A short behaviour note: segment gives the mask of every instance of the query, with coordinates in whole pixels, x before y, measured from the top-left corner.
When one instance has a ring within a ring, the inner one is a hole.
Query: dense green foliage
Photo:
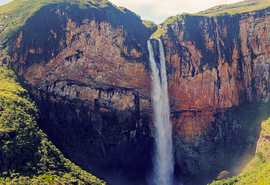
[[[231,178],[225,179],[218,181],[214,181],[210,184],[212,185],[244,185],[242,184],[251,185],[265,185],[270,184],[270,175],[269,177],[270,169],[270,142],[265,142],[260,152],[257,152],[254,158],[250,163],[243,171],[240,175]],[[266,133],[269,137],[270,133],[270,118],[269,116],[268,120],[262,123],[262,128]]]
[[[63,156],[59,150],[51,143],[46,135],[37,127],[38,111],[34,104],[29,97],[27,91],[21,87],[17,80],[15,73],[11,70],[2,67],[0,70],[0,167],[0,184],[42,184],[46,183],[65,184],[105,184],[105,183],[92,175],[81,169]]]

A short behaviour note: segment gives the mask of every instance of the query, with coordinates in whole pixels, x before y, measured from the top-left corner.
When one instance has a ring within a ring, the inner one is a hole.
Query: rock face
[[[259,11],[233,15],[226,15],[214,17],[210,17],[186,15],[179,16],[173,23],[166,25],[166,32],[162,36],[166,55],[169,86],[170,101],[174,126],[175,144],[175,153],[177,163],[185,173],[194,174],[205,174],[205,172],[219,169],[220,171],[230,168],[228,164],[241,155],[241,151],[247,144],[251,146],[256,144],[252,140],[258,137],[258,131],[254,130],[248,134],[254,138],[243,138],[241,135],[245,132],[247,124],[251,128],[255,128],[259,123],[257,119],[263,119],[256,114],[262,109],[259,104],[254,102],[262,102],[267,103],[269,100],[269,47],[270,39],[269,35],[270,31],[269,23],[270,19],[269,13],[269,9]],[[255,113],[250,112],[249,108],[254,109]],[[244,118],[252,116],[254,117],[249,120]],[[256,149],[252,146],[252,152]],[[247,113],[245,116],[239,115]]]
[[[111,182],[115,179],[120,180],[116,184],[122,183],[124,176],[133,181],[138,182],[145,179],[145,175],[152,167],[152,150],[153,140],[149,126],[151,121],[150,116],[152,111],[150,97],[151,90],[150,77],[147,66],[148,54],[146,43],[152,33],[151,29],[146,28],[138,16],[124,8],[118,9],[108,2],[104,8],[90,7],[83,9],[75,4],[53,4],[44,6],[33,15],[19,31],[10,51],[11,61],[10,66],[21,75],[31,87],[32,94],[40,113],[40,127],[50,136],[52,140],[63,152],[67,157],[83,168]]]
[[[210,18],[206,17],[199,17],[187,15],[183,16],[181,21],[174,24],[170,25],[171,32],[163,36],[164,41],[167,46],[167,60],[169,64],[170,80],[171,97],[179,99],[177,102],[173,102],[174,110],[182,110],[193,109],[202,110],[206,109],[212,111],[212,110],[228,108],[233,106],[237,106],[246,101],[261,100],[268,103],[269,93],[266,88],[269,84],[268,74],[269,68],[268,60],[269,52],[269,39],[268,35],[269,31],[269,17],[266,9],[265,12],[254,12],[254,15],[250,14],[239,14],[231,16],[226,16]]]
[[[151,84],[146,42],[152,33],[151,29],[145,27],[139,17],[125,9],[118,9],[108,2],[104,8],[98,8],[93,5],[83,9],[76,4],[53,4],[44,6],[33,15],[19,31],[10,51],[11,61],[9,65],[23,77],[31,88],[31,92],[40,112],[40,126],[67,157],[83,168],[99,176],[104,176],[105,180],[115,184],[130,184],[126,182],[115,182],[114,179],[121,179],[125,176],[128,182],[145,183],[145,174],[150,173],[152,168],[153,138],[151,95]],[[233,165],[247,152],[254,152],[258,132],[256,125],[270,113],[267,103],[269,99],[269,68],[270,20],[269,9],[250,13],[210,17],[182,15],[172,23],[167,25],[166,32],[161,37],[164,44],[167,66],[171,112],[174,129],[175,176],[186,178],[186,184],[198,184],[208,182],[224,170],[232,170]],[[150,41],[155,45],[156,39]]]

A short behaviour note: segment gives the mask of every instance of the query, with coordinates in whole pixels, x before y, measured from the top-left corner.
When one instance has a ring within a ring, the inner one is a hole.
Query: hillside
[[[212,182],[211,185],[227,185],[225,184],[235,185],[250,184],[248,185],[264,184],[268,184],[270,183],[270,179],[269,175],[270,171],[270,137],[269,139],[270,133],[270,119],[269,117],[267,121],[262,122],[262,130],[257,145],[256,155],[252,161],[245,168],[242,173],[236,176],[230,178]],[[225,178],[220,176],[219,179]]]
[[[29,0],[15,0],[0,7],[0,46],[1,52],[0,57],[0,61],[3,61],[5,64],[9,62],[10,58],[10,50],[22,27],[26,25],[33,16],[38,17],[39,21],[47,21],[41,16],[45,16],[41,12],[45,10],[45,7],[52,7],[52,5],[56,5],[57,7],[64,8],[67,16],[72,14],[72,20],[76,22],[86,17],[91,20],[93,17],[98,21],[105,20],[110,23],[114,28],[118,28],[124,25],[132,24],[134,21],[130,21],[135,17],[137,20],[134,22],[136,26],[134,30],[130,30],[133,34],[138,36],[139,32],[138,29],[143,26],[135,22],[142,22],[139,16],[123,7],[118,7],[106,0],[62,0],[41,0],[37,1]],[[30,30],[43,29],[45,27],[40,27],[28,24]],[[61,24],[66,21],[63,16],[64,20],[59,20],[55,19],[54,26]],[[28,38],[31,39],[25,42],[31,42],[31,40],[35,40],[35,34]],[[43,30],[44,33],[42,34],[44,37],[48,36],[46,32],[48,30]],[[129,29],[125,25],[124,29]],[[150,28],[147,32],[152,32]],[[139,41],[141,39],[138,37]],[[123,14],[123,16],[119,15]]]
[[[43,0],[39,1],[19,0],[15,0],[13,1],[0,7],[0,37],[1,49],[2,57],[0,57],[0,60],[8,60],[6,58],[8,54],[9,50],[11,46],[14,41],[14,36],[21,26],[25,25],[26,20],[27,20],[37,12],[41,8],[49,4],[66,3],[66,1],[62,0]],[[85,4],[96,9],[98,9],[98,7],[103,7],[107,5],[108,1],[106,0],[101,1],[97,5],[97,1],[89,1],[90,3],[89,4],[86,0],[84,1],[79,1],[79,3],[76,2],[78,1],[73,1],[71,0],[70,3],[76,4],[81,7],[84,8]]]
[[[229,14],[234,14],[238,13],[238,14],[246,12],[248,12],[265,9],[266,8],[270,6],[270,2],[267,0],[245,0],[237,3],[226,5],[219,5],[197,13],[198,14],[209,16],[214,16],[226,13]]]
[[[27,91],[21,87],[14,72],[3,67],[0,67],[0,107],[1,111],[0,124],[0,150],[1,154],[0,159],[0,184],[42,184],[46,183],[65,184],[77,183],[80,184],[106,184],[106,183],[83,170],[67,159],[63,155],[49,140],[46,134],[37,126],[38,116],[38,111],[34,102],[30,99]]]
[[[166,33],[166,28],[167,28],[171,25],[172,25],[178,21],[187,21],[185,17],[202,17],[200,18],[207,17],[213,17],[211,18],[218,17],[226,16],[229,17],[237,15],[235,14],[247,13],[257,11],[259,11],[267,8],[270,7],[270,2],[267,0],[245,0],[238,3],[231,4],[227,5],[219,5],[197,13],[193,14],[182,14],[174,16],[168,17],[164,22],[159,25],[157,31],[153,33],[151,37],[160,37],[161,35]]]

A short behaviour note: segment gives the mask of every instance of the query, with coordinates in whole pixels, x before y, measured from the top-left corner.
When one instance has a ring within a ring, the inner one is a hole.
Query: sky
[[[217,5],[234,3],[242,1],[243,0],[110,0],[114,5],[125,7],[130,10],[141,16],[142,19],[150,20],[156,23],[157,24],[159,24],[166,20],[169,16],[174,16],[178,14],[187,13],[195,13],[209,8]],[[7,3],[13,1],[11,0],[0,0],[0,6]]]

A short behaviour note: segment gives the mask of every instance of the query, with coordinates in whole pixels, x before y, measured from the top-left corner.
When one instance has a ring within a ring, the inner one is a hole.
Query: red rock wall
[[[146,62],[139,62],[145,58],[149,59],[145,50],[146,42],[142,47],[142,43],[136,42],[134,36],[121,26],[117,28],[113,27],[110,23],[105,20],[101,21],[85,18],[78,22],[74,22],[72,17],[70,17],[63,11],[56,7],[50,9],[51,16],[60,17],[62,24],[57,27],[53,27],[49,22],[53,20],[48,20],[47,37],[43,39],[48,41],[44,43],[36,43],[32,44],[26,43],[26,37],[34,35],[33,30],[23,29],[14,43],[11,50],[12,60],[12,68],[14,69],[27,80],[29,84],[40,89],[62,96],[65,96],[71,99],[78,98],[82,100],[87,100],[91,102],[98,98],[102,98],[109,99],[114,102],[113,106],[120,110],[127,110],[134,107],[134,96],[132,92],[139,92],[141,109],[149,109],[149,103],[151,87],[150,76],[146,66]],[[112,89],[118,89],[117,91],[127,90],[131,92],[121,96],[121,98],[116,94],[109,98],[110,95],[106,95],[100,94],[102,88],[103,90]],[[54,43],[54,45],[59,45],[59,48],[48,49],[43,46],[48,43]],[[33,56],[37,57],[40,55],[46,55],[45,59],[40,58],[36,61],[32,60]],[[126,45],[132,40],[132,45]],[[139,25],[143,28],[143,24]]]
[[[196,111],[208,118],[202,118],[201,115],[196,116],[184,115],[174,119],[174,123],[178,133],[185,136],[187,131],[189,133],[195,132],[199,134],[210,129],[207,126],[209,122],[214,120],[213,115],[216,113],[241,104],[247,101],[259,101],[268,102],[269,96],[268,86],[270,82],[268,77],[269,71],[269,42],[270,44],[269,29],[270,17],[266,11],[230,16],[225,16],[212,18],[191,16],[187,15],[180,21],[171,24],[168,29],[169,30],[162,38],[165,44],[166,58],[168,65],[169,92],[171,100],[172,112],[187,111]],[[193,125],[197,125],[195,130]]]
[[[17,35],[17,39],[13,43],[10,53],[12,60],[9,65],[20,75],[24,77],[25,81],[30,87],[41,116],[39,125],[68,158],[75,162],[83,168],[97,175],[107,177],[106,175],[116,172],[119,176],[117,180],[121,180],[125,177],[137,178],[133,181],[138,182],[145,178],[145,174],[151,166],[151,153],[153,142],[149,125],[151,120],[147,114],[151,114],[152,110],[150,103],[151,86],[150,75],[147,68],[148,54],[146,43],[151,34],[138,17],[127,10],[123,12],[111,5],[100,10],[93,9],[83,10],[77,9],[76,5],[72,5],[72,11],[67,11],[67,7],[58,5],[50,5],[42,8],[31,17]],[[143,156],[140,161],[138,161],[138,156]]]

